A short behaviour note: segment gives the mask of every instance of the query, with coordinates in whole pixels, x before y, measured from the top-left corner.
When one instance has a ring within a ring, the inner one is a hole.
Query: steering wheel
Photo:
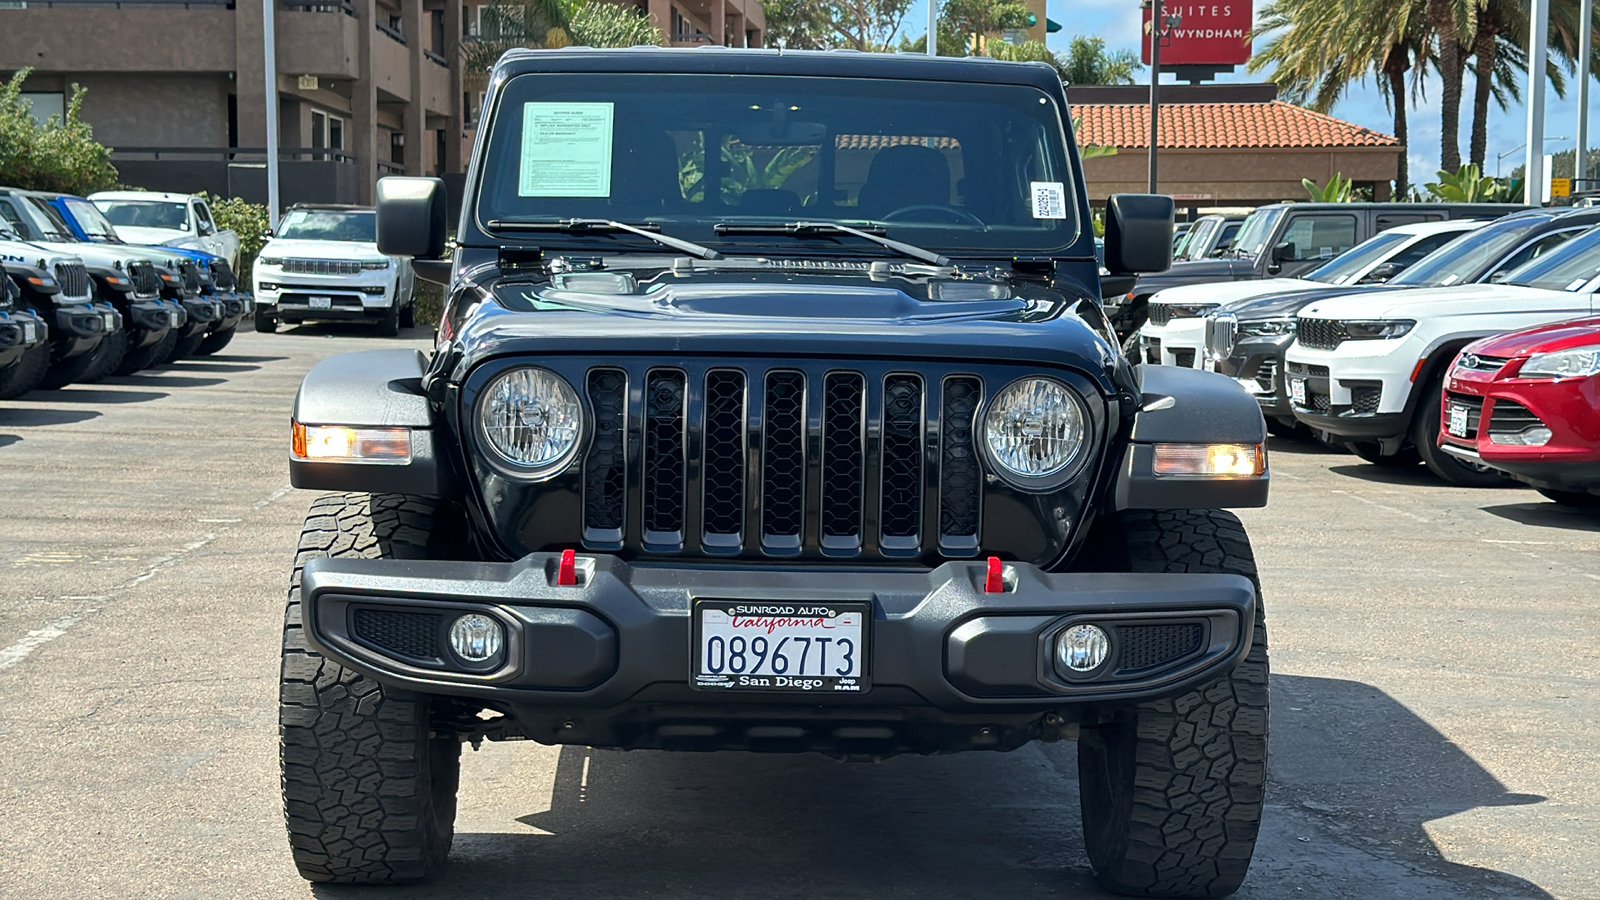
[[[976,225],[982,228],[987,228],[987,223],[971,213],[947,205],[933,204],[919,204],[899,208],[880,217],[885,221],[895,221],[904,214],[920,211],[929,211],[946,214],[959,221]]]

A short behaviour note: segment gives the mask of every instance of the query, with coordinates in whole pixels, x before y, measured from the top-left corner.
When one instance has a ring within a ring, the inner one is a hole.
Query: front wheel
[[[433,732],[431,697],[384,686],[323,657],[307,646],[301,615],[301,578],[305,563],[314,558],[413,559],[430,557],[450,529],[434,527],[438,510],[432,500],[402,495],[333,494],[320,498],[311,507],[301,534],[285,616],[280,687],[280,764],[285,817],[294,863],[308,881],[347,884],[389,884],[425,881],[443,868],[452,842],[460,764],[460,739],[454,734]]]
[[[187,337],[179,338],[176,342],[168,362],[184,359],[193,355],[204,341],[206,336],[204,332],[198,332]]]
[[[397,304],[385,308],[381,317],[378,322],[377,332],[380,336],[389,337],[398,336],[400,329],[400,313]]]
[[[1412,440],[1423,462],[1433,474],[1448,484],[1466,487],[1507,487],[1513,483],[1507,476],[1486,466],[1458,458],[1440,448],[1439,441],[1441,429],[1442,401],[1441,383],[1436,378],[1423,389],[1427,392],[1417,407],[1412,425]]]
[[[51,351],[49,343],[40,343],[29,349],[14,363],[0,372],[0,400],[17,398],[37,388],[49,371]]]
[[[254,313],[254,326],[256,332],[266,334],[276,333],[278,322],[269,309],[258,306]]]
[[[197,354],[209,356],[219,352],[229,344],[235,335],[237,326],[228,328],[207,334],[197,348]]]
[[[1394,454],[1386,455],[1382,453],[1381,445],[1375,442],[1346,442],[1345,447],[1363,461],[1386,468],[1403,469],[1413,468],[1421,462],[1421,458],[1414,446],[1404,446]]]
[[[1105,724],[1084,729],[1078,750],[1082,818],[1087,852],[1096,878],[1108,891],[1139,896],[1197,898],[1227,896],[1241,886],[1253,855],[1264,804],[1268,734],[1268,675],[1267,635],[1259,589],[1251,648],[1245,660],[1226,676],[1178,696],[1142,703]],[[1219,573],[1243,575],[1256,583],[1256,569],[1248,537],[1238,519],[1229,513],[1209,510],[1124,512],[1119,524],[1132,573]]]

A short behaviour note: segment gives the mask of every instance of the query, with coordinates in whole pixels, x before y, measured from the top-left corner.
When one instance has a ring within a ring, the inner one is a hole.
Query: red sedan
[[[1589,319],[1543,326],[1479,340],[1461,350],[1445,380],[1439,445],[1448,453],[1498,469],[1537,488],[1545,496],[1564,505],[1600,508],[1600,319]]]

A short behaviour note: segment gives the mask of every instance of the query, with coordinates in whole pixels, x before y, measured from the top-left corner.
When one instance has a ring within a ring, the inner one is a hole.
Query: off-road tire
[[[1259,590],[1252,646],[1245,660],[1229,675],[1176,697],[1142,703],[1111,723],[1084,729],[1078,749],[1083,826],[1087,850],[1096,879],[1107,889],[1122,894],[1157,897],[1220,897],[1233,893],[1243,882],[1254,850],[1263,809],[1267,761],[1269,668],[1266,630]],[[1120,520],[1129,571],[1140,573],[1225,573],[1242,575],[1257,583],[1256,568],[1247,535],[1235,515],[1210,509],[1124,512]]]
[[[1410,469],[1421,463],[1422,459],[1415,446],[1403,446],[1396,454],[1384,455],[1379,444],[1375,442],[1345,442],[1345,447],[1352,453],[1364,461],[1384,468],[1401,469]]]
[[[400,313],[397,305],[392,305],[384,309],[382,317],[378,321],[377,330],[378,336],[389,337],[398,336],[400,329]]]
[[[411,299],[400,312],[399,324],[401,328],[409,329],[415,327],[415,301]]]
[[[50,390],[59,389],[73,383],[88,383],[96,379],[92,377],[98,372],[102,380],[112,370],[103,366],[108,355],[114,357],[118,363],[126,347],[125,336],[119,331],[104,337],[89,350],[68,359],[52,362],[39,387]]]
[[[1574,508],[1589,509],[1600,509],[1600,495],[1583,492],[1536,488],[1538,492],[1546,498],[1558,504]]]
[[[432,500],[404,495],[331,494],[318,499],[310,509],[299,542],[285,614],[280,689],[280,763],[285,816],[293,858],[301,876],[316,883],[389,884],[425,881],[443,868],[452,842],[460,761],[460,740],[456,735],[433,732],[429,696],[388,688],[315,653],[305,642],[301,613],[301,581],[304,564],[315,558],[429,559],[446,528],[436,529],[437,507]]]
[[[277,319],[269,312],[264,312],[262,308],[258,307],[254,313],[254,326],[256,332],[266,334],[272,334],[276,332],[278,323]]]
[[[198,332],[188,337],[178,339],[167,362],[177,361],[194,355],[204,341],[206,336],[204,332]]]
[[[203,356],[208,356],[218,353],[230,343],[235,335],[237,326],[232,326],[228,328],[207,334],[198,347],[196,353]]]
[[[30,392],[39,386],[49,370],[51,352],[49,343],[40,343],[24,352],[23,356],[6,369],[0,371],[0,399],[14,399]]]
[[[127,353],[128,339],[127,332],[119,330],[105,337],[92,353],[94,357],[88,368],[79,381],[84,384],[100,383],[115,372]]]
[[[176,330],[169,329],[159,340],[143,347],[129,350],[125,353],[120,364],[115,368],[115,374],[125,376],[162,363],[171,352],[177,340]]]
[[[1442,411],[1441,381],[1437,377],[1421,388],[1426,392],[1418,404],[1413,418],[1411,439],[1423,462],[1434,475],[1448,484],[1465,487],[1509,487],[1513,482],[1509,477],[1492,469],[1473,465],[1446,452],[1438,446]]]

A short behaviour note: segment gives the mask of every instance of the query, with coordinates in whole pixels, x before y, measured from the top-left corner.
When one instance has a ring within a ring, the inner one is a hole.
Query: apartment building
[[[204,191],[266,201],[265,2],[273,2],[275,26],[281,202],[371,203],[377,178],[389,174],[458,176],[463,170],[481,100],[479,79],[462,76],[462,42],[475,40],[480,4],[446,0],[13,0],[0,4],[0,77],[31,67],[24,89],[38,113],[60,111],[74,82],[87,89],[82,115],[109,148],[124,183],[153,190]],[[649,13],[675,46],[706,43],[760,46],[766,20],[757,0],[626,0]]]

